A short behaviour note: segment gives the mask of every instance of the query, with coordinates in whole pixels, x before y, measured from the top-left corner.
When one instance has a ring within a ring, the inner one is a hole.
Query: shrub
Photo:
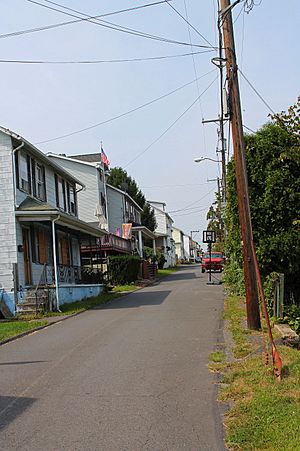
[[[120,285],[130,283],[136,281],[137,279],[140,267],[140,257],[131,255],[126,255],[124,256],[111,256],[109,259],[108,270],[109,278],[111,283]]]

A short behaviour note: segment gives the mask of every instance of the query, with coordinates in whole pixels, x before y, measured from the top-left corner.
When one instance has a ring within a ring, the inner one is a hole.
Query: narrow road
[[[1,450],[103,450],[108,451],[171,450],[193,450],[218,451],[223,450],[221,420],[216,395],[216,380],[207,367],[208,357],[220,337],[223,300],[222,285],[206,286],[207,275],[200,274],[199,265],[183,268],[157,284],[131,294],[102,308],[92,310],[0,347],[0,428]]]

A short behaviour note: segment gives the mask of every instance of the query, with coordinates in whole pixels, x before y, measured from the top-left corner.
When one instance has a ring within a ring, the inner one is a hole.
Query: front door
[[[23,239],[23,248],[24,262],[25,282],[26,285],[32,285],[31,269],[29,241],[29,230],[24,228],[22,231]]]

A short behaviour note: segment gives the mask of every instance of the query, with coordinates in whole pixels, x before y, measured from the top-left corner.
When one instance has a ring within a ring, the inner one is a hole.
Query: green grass
[[[110,293],[103,293],[98,296],[85,299],[71,303],[67,303],[60,306],[60,312],[55,311],[51,312],[47,312],[35,315],[28,315],[24,316],[20,315],[18,317],[25,321],[40,318],[58,316],[64,316],[82,312],[102,304],[105,304],[110,301],[118,297],[120,297],[120,293],[108,292]]]
[[[162,278],[168,276],[178,270],[178,268],[169,268],[167,269],[158,269],[157,273],[157,277],[160,278]]]
[[[44,320],[45,321],[30,321],[12,320],[14,321],[5,322],[1,322],[0,325],[0,341],[3,341],[14,336],[24,332],[27,331],[32,330],[40,326],[46,325],[48,322]]]
[[[300,451],[300,351],[281,345],[277,347],[284,365],[282,381],[278,383],[273,376],[272,363],[266,366],[263,361],[261,353],[257,354],[257,342],[248,339],[256,336],[258,332],[250,332],[245,329],[245,307],[240,298],[230,297],[226,300],[225,311],[225,316],[229,321],[235,343],[236,355],[244,354],[245,358],[223,365],[223,374],[222,381],[224,385],[220,393],[220,400],[229,401],[234,405],[228,412],[225,419],[226,443],[230,450],[257,450],[275,451],[279,450],[294,451]]]
[[[248,335],[248,330],[245,330],[245,305],[243,299],[237,296],[230,296],[225,300],[224,319],[229,321],[229,329],[233,337],[235,344],[233,351],[234,357],[239,358],[246,356],[251,351],[251,345],[248,340],[247,333]]]
[[[52,312],[52,316],[63,315],[68,315],[81,312],[90,309],[99,305],[104,304],[120,296],[120,294],[110,292],[112,293],[103,293],[98,296],[89,298],[74,302],[70,303],[63,304],[60,308],[61,312]]]
[[[225,355],[223,351],[215,351],[211,353],[209,357],[209,369],[212,371],[219,371],[223,368],[225,359]]]
[[[132,284],[128,284],[126,285],[115,285],[112,290],[113,293],[123,292],[130,291],[134,291],[138,289],[139,287],[138,285]]]

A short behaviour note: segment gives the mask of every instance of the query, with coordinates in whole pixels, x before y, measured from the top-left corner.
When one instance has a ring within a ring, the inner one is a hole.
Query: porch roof
[[[107,232],[99,229],[81,220],[76,217],[61,211],[57,208],[47,203],[43,203],[39,202],[34,199],[27,197],[20,205],[15,214],[18,219],[23,222],[29,221],[33,222],[38,221],[52,221],[53,219],[57,219],[56,224],[58,224],[83,233],[97,237],[100,237],[108,233]]]
[[[143,226],[135,226],[133,227],[132,228],[132,233],[141,231],[146,237],[155,240],[157,238],[156,234],[148,229],[147,227]]]

